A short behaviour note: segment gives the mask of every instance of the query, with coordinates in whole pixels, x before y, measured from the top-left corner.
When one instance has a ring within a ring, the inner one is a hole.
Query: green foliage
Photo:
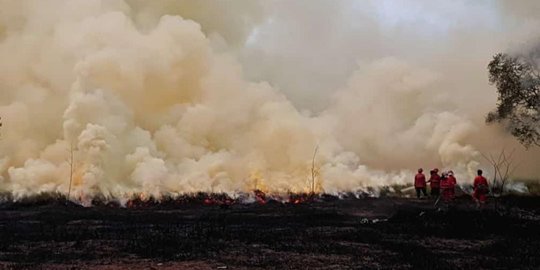
[[[489,75],[489,81],[497,87],[498,97],[497,108],[486,116],[486,123],[491,123],[495,122],[504,123],[509,130],[524,146],[528,147],[533,144],[540,147],[540,77],[538,68],[533,61],[523,57],[513,57],[506,54],[498,53],[488,65]]]

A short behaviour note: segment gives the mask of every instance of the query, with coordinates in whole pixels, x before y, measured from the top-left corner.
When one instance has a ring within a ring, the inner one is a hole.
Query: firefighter
[[[477,208],[479,208],[484,205],[487,199],[487,195],[489,192],[489,186],[486,178],[482,176],[483,172],[480,168],[477,172],[477,175],[474,180],[473,187],[474,192],[473,193],[473,198],[477,204]]]
[[[455,190],[456,180],[452,171],[447,172],[443,173],[443,177],[441,178],[440,187],[442,190],[442,197],[444,202],[447,203],[451,202],[454,198],[455,194]]]
[[[450,181],[452,186],[455,188],[455,186],[457,183],[457,181],[454,175],[453,171],[450,170],[448,173],[448,178]]]
[[[420,168],[415,176],[414,186],[416,191],[417,198],[420,198],[420,193],[423,193],[424,196],[427,196],[426,187],[426,179],[424,173],[423,175],[423,170],[424,169]]]
[[[440,177],[438,173],[438,169],[436,167],[434,170],[430,171],[430,178],[428,181],[428,183],[430,183],[431,196],[436,197],[438,197],[440,194]]]

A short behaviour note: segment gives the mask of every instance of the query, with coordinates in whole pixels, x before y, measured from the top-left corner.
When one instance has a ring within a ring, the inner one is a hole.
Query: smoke
[[[317,189],[333,193],[389,184],[410,182],[412,171],[421,166],[453,169],[464,183],[481,163],[479,153],[505,145],[520,147],[500,129],[483,125],[483,116],[495,103],[495,91],[488,85],[484,67],[493,53],[504,49],[506,38],[517,36],[514,25],[494,39],[493,16],[515,16],[498,12],[499,5],[479,14],[489,19],[478,24],[478,31],[462,25],[473,20],[469,16],[489,4],[467,10],[461,2],[449,9],[467,20],[456,25],[429,5],[413,5],[412,14],[392,22],[389,4],[367,3],[363,7],[352,1],[326,2],[206,1],[35,1],[0,1],[0,113],[3,123],[0,145],[0,189],[19,197],[40,192],[68,192],[70,176],[73,170],[73,194],[82,199],[98,195],[118,198],[141,192],[153,197],[191,192],[244,192],[257,188],[272,192],[309,191],[314,150],[318,146],[315,162]],[[524,163],[524,177],[537,177],[540,173],[534,164],[539,152],[519,149],[517,154],[533,163]],[[431,13],[420,21],[410,20],[414,15]],[[420,27],[427,21],[434,28]],[[473,37],[475,44],[462,42]]]
[[[479,153],[497,153],[502,149],[516,149],[516,162],[520,163],[516,178],[537,178],[540,173],[536,161],[540,153],[537,148],[527,151],[502,129],[496,126],[485,127],[484,121],[486,113],[494,108],[496,101],[496,89],[487,83],[486,66],[494,54],[514,49],[525,51],[524,45],[538,39],[538,5],[529,0],[518,3],[480,1],[473,3],[466,1],[372,1],[359,4],[352,1],[311,1],[312,5],[291,4],[278,1],[265,5],[277,15],[255,28],[253,41],[247,44],[243,60],[251,78],[259,79],[268,78],[285,93],[297,108],[319,115],[330,111],[335,117],[333,124],[343,127],[334,133],[341,144],[359,156],[361,163],[371,168],[390,170],[423,166],[440,167],[476,161],[464,167],[472,168],[477,161],[482,169],[487,166]],[[468,174],[459,174],[461,178],[469,178]]]

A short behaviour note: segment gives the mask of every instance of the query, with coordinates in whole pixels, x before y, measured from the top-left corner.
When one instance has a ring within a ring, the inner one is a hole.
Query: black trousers
[[[427,196],[426,188],[424,187],[422,188],[415,188],[416,192],[417,198],[420,198],[420,193],[422,192],[424,196]]]
[[[431,188],[431,196],[439,196],[440,194],[440,188]]]

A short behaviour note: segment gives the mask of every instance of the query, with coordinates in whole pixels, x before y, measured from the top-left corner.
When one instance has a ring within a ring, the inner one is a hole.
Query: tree
[[[499,201],[504,193],[505,186],[510,179],[513,173],[519,165],[518,163],[514,162],[513,158],[514,150],[509,153],[508,154],[504,148],[497,157],[491,154],[487,155],[482,153],[482,155],[490,164],[493,168],[493,177],[491,183],[489,183],[491,193],[494,198],[494,206],[497,211],[503,210]]]
[[[68,194],[66,200],[66,202],[70,200],[71,196],[72,183],[73,179],[74,167],[74,150],[73,143],[70,144],[69,154],[70,154],[68,162],[70,166],[70,174],[69,183]]]
[[[486,118],[486,123],[504,123],[513,136],[514,136],[526,147],[533,145],[540,146],[540,76],[538,68],[533,57],[515,56],[498,53],[488,65],[490,83],[496,86],[498,94],[498,100],[496,109],[488,114]]]
[[[316,147],[313,155],[311,171],[311,194],[314,194],[315,192],[315,184],[316,180],[315,179],[318,173],[316,168],[315,165],[315,160],[318,149],[318,144],[317,147]]]
[[[505,186],[513,173],[517,168],[518,164],[515,163],[513,159],[514,149],[508,154],[504,148],[500,153],[497,158],[491,154],[487,155],[482,153],[482,155],[490,164],[493,168],[493,178],[490,184],[491,194],[498,197],[503,195]]]

